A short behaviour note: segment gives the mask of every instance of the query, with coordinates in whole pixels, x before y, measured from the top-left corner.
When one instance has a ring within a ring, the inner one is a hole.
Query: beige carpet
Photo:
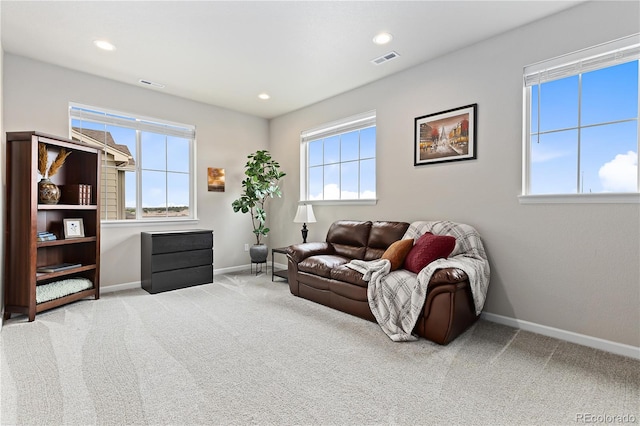
[[[271,283],[269,273],[255,277],[247,273],[216,276],[215,283],[156,295],[137,290],[103,294],[102,299],[82,301],[38,315],[35,322],[28,324],[23,316],[6,321],[1,333],[1,424],[105,425],[278,424],[366,425],[377,424],[423,425],[460,424],[499,425],[579,424],[588,419],[628,419],[640,422],[640,361],[482,321],[445,348],[424,340],[393,344],[377,325],[292,296],[285,282]]]

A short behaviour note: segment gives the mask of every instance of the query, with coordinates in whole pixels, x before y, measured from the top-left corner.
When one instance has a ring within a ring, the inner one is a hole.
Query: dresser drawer
[[[159,272],[190,267],[211,265],[213,262],[213,252],[210,247],[209,249],[197,250],[182,252],[159,254],[153,255],[151,260],[152,272]]]
[[[152,245],[152,254],[157,254],[177,252],[187,251],[211,248],[213,244],[213,234],[210,232],[204,232],[200,233],[181,233],[154,235]]]
[[[189,268],[153,273],[152,277],[153,287],[146,289],[149,293],[156,293],[178,289],[213,282],[213,265]]]

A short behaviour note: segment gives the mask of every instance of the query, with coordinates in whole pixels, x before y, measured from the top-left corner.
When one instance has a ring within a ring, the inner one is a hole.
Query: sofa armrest
[[[439,269],[434,272],[429,282],[428,287],[430,289],[441,285],[462,283],[468,280],[467,274],[462,270],[458,268],[449,267],[447,268]]]
[[[307,243],[295,244],[287,247],[287,254],[294,262],[298,263],[310,256],[328,254],[334,254],[334,249],[332,245],[326,242],[313,242]]]

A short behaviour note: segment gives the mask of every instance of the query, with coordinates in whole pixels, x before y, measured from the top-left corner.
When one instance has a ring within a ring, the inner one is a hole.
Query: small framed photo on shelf
[[[65,239],[76,238],[80,238],[85,236],[84,232],[83,219],[79,218],[75,219],[63,219],[63,225],[64,235]]]

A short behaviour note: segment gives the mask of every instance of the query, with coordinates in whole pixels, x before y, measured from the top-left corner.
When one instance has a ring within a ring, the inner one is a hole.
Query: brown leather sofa
[[[369,260],[379,259],[392,243],[402,238],[410,224],[403,222],[342,220],[333,223],[328,232],[325,242],[314,242],[292,245],[287,248],[289,288],[292,294],[371,321],[376,321],[368,305],[367,291],[368,283],[362,279],[362,274],[346,266],[352,259]],[[425,304],[414,329],[414,333],[439,344],[447,344],[463,332],[477,320],[468,278],[465,272],[456,268],[446,268],[437,270],[429,282]]]

